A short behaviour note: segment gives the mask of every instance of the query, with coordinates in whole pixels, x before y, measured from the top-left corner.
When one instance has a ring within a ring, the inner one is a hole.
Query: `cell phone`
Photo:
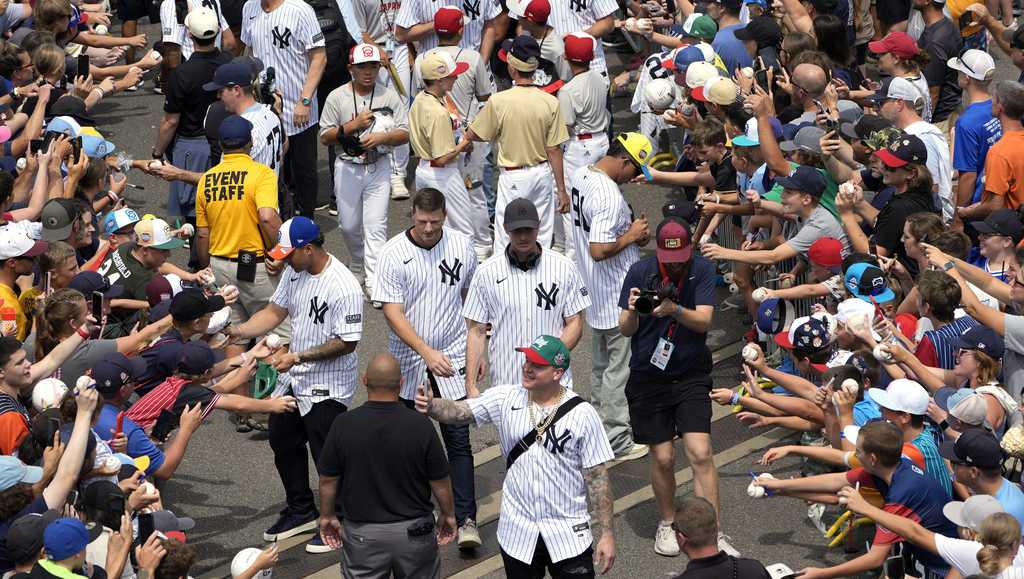
[[[30,153],[34,154],[40,152],[44,152],[44,139],[32,139],[30,142]]]
[[[101,323],[103,312],[103,307],[104,293],[95,290],[92,294],[92,314],[97,323]]]
[[[66,504],[73,507],[77,504],[78,496],[78,491],[73,490],[68,493],[66,500]]]
[[[71,140],[73,155],[72,159],[76,161],[79,159],[83,147],[82,142],[82,137],[78,136]]]
[[[61,133],[50,131],[45,132],[42,140],[43,142],[41,148],[43,150],[48,150],[52,141]]]
[[[43,280],[43,284],[42,291],[43,295],[49,295],[52,285],[52,272],[47,272],[44,276]]]
[[[762,68],[755,71],[754,75],[755,81],[759,87],[761,87],[766,93],[770,91],[768,76],[768,72],[766,68]]]
[[[122,411],[117,414],[116,423],[114,435],[116,437],[123,433],[123,424],[125,413]]]
[[[84,78],[89,76],[90,72],[90,59],[89,55],[84,53],[84,52],[78,56],[77,63],[77,74]]]
[[[153,517],[152,513],[143,513],[138,516],[138,544],[144,544],[155,531]]]
[[[961,30],[966,28],[974,24],[973,16],[972,12],[968,11],[964,11],[959,17],[958,22],[959,27]]]

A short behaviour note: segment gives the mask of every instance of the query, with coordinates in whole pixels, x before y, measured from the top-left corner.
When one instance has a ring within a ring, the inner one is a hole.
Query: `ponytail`
[[[981,571],[990,576],[997,576],[1002,570],[1000,560],[1012,558],[1021,538],[1021,527],[1016,518],[1006,512],[999,512],[991,515],[983,520],[978,530],[978,541],[984,545],[978,553],[977,558]]]

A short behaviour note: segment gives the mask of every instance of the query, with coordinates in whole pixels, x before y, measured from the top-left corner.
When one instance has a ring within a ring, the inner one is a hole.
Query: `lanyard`
[[[676,284],[676,296],[677,300],[681,296],[682,288],[685,282],[688,271],[684,271],[680,279]],[[666,269],[662,263],[658,262],[659,271],[663,285],[671,282]],[[674,319],[670,324],[667,333],[666,339],[670,341],[678,324]]]

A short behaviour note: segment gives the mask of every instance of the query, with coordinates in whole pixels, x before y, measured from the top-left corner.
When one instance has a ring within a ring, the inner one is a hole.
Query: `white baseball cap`
[[[219,19],[216,13],[212,9],[201,6],[192,9],[184,19],[184,23],[193,37],[200,39],[209,39],[215,37],[219,31]]]
[[[377,46],[370,44],[358,44],[351,49],[349,57],[349,64],[358,64],[374,62],[378,63],[382,62],[382,58],[380,50]]]
[[[47,251],[48,247],[47,242],[35,240],[28,236],[24,230],[16,228],[5,228],[0,229],[0,260],[4,260],[21,257],[35,257]]]
[[[253,563],[261,553],[260,549],[252,547],[240,550],[232,560],[230,568],[232,577],[237,577],[243,574]],[[268,579],[273,576],[272,569],[265,569],[255,574],[252,579]]]
[[[984,81],[992,79],[995,69],[995,64],[991,55],[986,52],[975,49],[967,49],[962,54],[947,60],[948,67],[963,73],[971,78]]]
[[[913,415],[926,415],[930,396],[923,386],[918,382],[907,379],[898,379],[892,381],[886,389],[872,388],[868,390],[868,395],[877,405],[892,411],[903,412]]]
[[[689,65],[686,72],[686,84],[691,90],[699,87],[703,87],[709,79],[719,76],[719,70],[713,65],[706,62],[697,62]]]
[[[973,495],[965,501],[954,501],[946,503],[943,507],[942,511],[946,518],[958,526],[972,530],[977,530],[980,525],[989,515],[1006,511],[999,501],[991,495]]]
[[[907,101],[913,103],[923,100],[923,95],[910,81],[902,77],[891,77],[884,98],[889,99]]]

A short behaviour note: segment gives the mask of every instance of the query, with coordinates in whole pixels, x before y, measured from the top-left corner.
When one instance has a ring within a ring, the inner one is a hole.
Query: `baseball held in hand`
[[[751,297],[755,302],[760,303],[767,299],[769,294],[767,288],[757,288],[752,292]]]
[[[276,334],[271,334],[266,337],[266,343],[267,347],[273,350],[279,348],[281,345],[282,341],[280,336]]]
[[[873,350],[873,354],[876,359],[877,360],[884,363],[891,362],[893,358],[892,354],[887,350],[882,348],[882,345],[876,345]]]
[[[743,347],[742,351],[742,355],[743,359],[747,362],[754,362],[758,357],[760,353],[758,347],[750,343],[749,343]]]

